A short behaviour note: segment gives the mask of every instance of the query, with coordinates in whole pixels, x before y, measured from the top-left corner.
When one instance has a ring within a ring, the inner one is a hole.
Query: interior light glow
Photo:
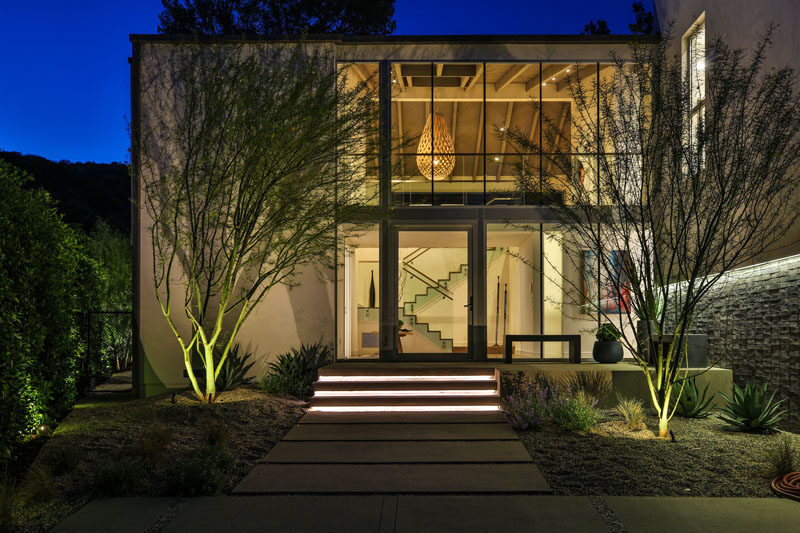
[[[324,382],[363,382],[380,381],[382,382],[427,381],[495,381],[494,375],[320,375],[317,381]]]
[[[557,79],[554,77],[552,77],[551,80],[554,81]]]
[[[542,86],[546,86],[547,85],[546,82],[542,82]]]
[[[376,405],[372,406],[312,406],[308,411],[321,412],[468,412],[473,411],[488,412],[496,412],[501,410],[499,405],[432,406],[434,405],[422,406],[385,406]]]
[[[402,396],[409,397],[432,396],[439,396],[443,397],[452,396],[492,396],[497,394],[496,389],[472,389],[468,390],[446,389],[435,389],[433,390],[327,390],[315,391],[314,397],[397,397]]]
[[[499,157],[494,157],[494,161],[499,161]]]
[[[699,71],[703,71],[705,68],[705,61],[701,59],[697,62],[696,69]]]
[[[566,69],[566,72],[569,73],[572,71],[570,69]]]

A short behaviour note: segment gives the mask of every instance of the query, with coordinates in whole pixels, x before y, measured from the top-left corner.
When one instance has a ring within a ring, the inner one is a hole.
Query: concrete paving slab
[[[283,437],[283,441],[353,441],[412,440],[517,440],[518,436],[507,423],[497,423],[493,424],[310,424],[296,425]]]
[[[383,496],[256,496],[252,497],[219,497],[197,498],[189,500],[181,511],[168,523],[162,532],[213,531],[234,531],[238,533],[263,532],[267,531],[301,533],[306,532],[342,532],[355,533],[380,531]]]
[[[106,498],[93,500],[71,515],[55,527],[52,531],[60,533],[94,533],[114,531],[116,533],[140,533],[150,527],[173,504],[177,502],[178,498],[150,498],[137,497],[133,498]]]
[[[289,442],[281,441],[272,448],[265,459],[265,463],[452,463],[531,462],[531,458],[523,445],[518,441],[433,441],[417,442],[413,441],[341,442]]]
[[[299,420],[298,424],[313,424],[318,423],[329,424],[340,423],[344,424],[363,423],[389,423],[393,424],[404,423],[493,423],[506,422],[502,412],[385,412],[365,412],[343,413],[319,412],[309,411]]]
[[[724,531],[728,533],[751,533],[755,531],[786,532],[800,530],[800,503],[785,499],[775,498],[711,498],[689,497],[613,497],[607,496],[605,500],[630,533],[642,532],[655,533],[663,532],[702,533],[710,531]]]
[[[468,464],[357,464],[334,465],[312,464],[277,464],[257,465],[239,484],[233,491],[234,494],[296,493],[486,493],[496,492],[511,493],[552,493],[551,489],[535,464]]]
[[[481,496],[399,496],[397,510],[395,533],[410,533],[452,531],[465,532],[510,532],[514,531],[543,532],[592,532],[607,531],[605,524],[588,497],[556,496],[485,495]]]

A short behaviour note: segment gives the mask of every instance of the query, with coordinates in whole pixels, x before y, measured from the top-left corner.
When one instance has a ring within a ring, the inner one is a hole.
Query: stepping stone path
[[[240,483],[232,493],[242,495],[299,494],[454,494],[489,493],[516,494],[553,494],[551,489],[499,409],[499,373],[494,369],[468,368],[464,369],[418,366],[333,365],[322,370],[309,411]]]

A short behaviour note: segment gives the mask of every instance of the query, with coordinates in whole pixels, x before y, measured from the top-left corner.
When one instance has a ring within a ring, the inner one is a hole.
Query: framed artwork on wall
[[[607,261],[611,271],[611,277],[606,279],[601,283],[597,278],[598,259],[595,250],[584,250],[582,274],[583,282],[583,310],[587,313],[599,303],[600,311],[604,313],[625,313],[630,311],[630,281],[625,270],[625,265],[628,260],[627,252],[619,250],[608,251]],[[601,291],[598,298],[598,290]]]

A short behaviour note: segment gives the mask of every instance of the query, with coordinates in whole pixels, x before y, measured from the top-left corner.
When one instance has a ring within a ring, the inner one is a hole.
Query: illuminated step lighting
[[[501,410],[499,405],[439,406],[384,406],[377,405],[373,406],[313,406],[308,411],[323,412],[422,412],[467,412],[474,411],[489,412]]]
[[[409,397],[424,396],[492,396],[497,394],[496,389],[483,389],[455,390],[440,389],[436,390],[359,390],[345,391],[331,390],[316,391],[313,397],[367,397],[371,396],[388,397],[394,397],[405,396]]]
[[[318,382],[395,382],[418,381],[495,381],[494,375],[465,375],[463,376],[455,375],[361,375],[357,376],[345,375],[319,375]]]

